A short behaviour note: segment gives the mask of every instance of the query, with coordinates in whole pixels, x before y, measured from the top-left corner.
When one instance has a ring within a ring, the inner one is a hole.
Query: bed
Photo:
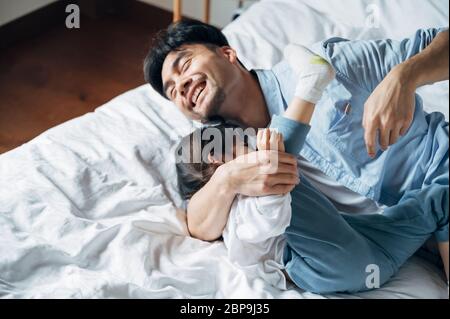
[[[193,124],[146,84],[119,96],[92,112],[53,128],[20,147],[0,156],[0,297],[5,298],[448,298],[448,289],[435,264],[419,256],[412,257],[394,278],[381,288],[373,291],[355,294],[314,295],[289,285],[285,292],[268,285],[262,277],[253,277],[229,262],[222,242],[204,242],[188,236],[183,203],[176,190],[173,150],[180,138],[192,130]],[[331,36],[354,38],[402,38],[422,27],[444,26],[448,25],[448,3],[444,0],[427,1],[417,0],[380,1],[342,0],[316,1],[312,0],[264,0],[255,4],[239,18],[223,30],[247,68],[269,68],[281,59],[281,49],[289,42],[309,44]],[[448,81],[420,89],[427,111],[442,111],[448,117]]]

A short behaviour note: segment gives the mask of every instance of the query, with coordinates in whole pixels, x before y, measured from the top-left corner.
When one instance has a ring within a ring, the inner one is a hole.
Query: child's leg
[[[421,247],[430,236],[434,235],[437,240],[447,273],[448,273],[448,240],[449,190],[448,186],[436,184],[432,184],[427,186],[420,190],[414,190],[406,192],[398,204],[385,209],[382,215],[362,215],[358,216],[350,215],[343,216],[351,226],[368,239],[375,242],[387,252],[391,256],[396,269],[400,266]]]
[[[298,80],[295,92],[295,96],[310,103],[316,104],[320,99],[324,90],[335,77],[335,72],[332,66],[325,60],[321,57],[315,54],[305,47],[301,45],[291,44],[284,49],[284,56],[293,70],[297,73]]]
[[[367,239],[347,222],[331,202],[312,186],[306,179],[302,178],[300,184],[291,192],[292,200],[292,215],[290,225],[285,232],[286,244],[283,260],[288,274],[292,281],[299,287],[305,290],[316,293],[355,292],[374,288],[366,285],[367,268],[374,264],[378,265],[380,276],[377,281],[382,284],[391,278],[397,270],[390,258],[375,242]]]
[[[303,178],[301,182],[291,193],[292,199],[292,216],[291,223],[286,232],[287,245],[285,249],[284,262],[289,276],[299,287],[316,293],[353,292],[371,289],[381,285],[391,278],[410,256],[416,252],[431,235],[435,234],[439,242],[448,241],[448,187],[440,185],[432,185],[424,189],[407,192],[397,205],[387,208],[383,214],[363,215],[341,215],[334,206]]]
[[[325,88],[333,79],[335,74],[333,68],[327,62],[304,47],[297,45],[289,45],[285,50],[285,57],[297,74],[298,78],[295,95],[282,117],[273,116],[270,127],[276,129],[282,134],[286,144],[286,151],[296,155],[300,152],[309,129],[309,123],[313,115],[315,105],[322,95]]]
[[[321,97],[325,88],[335,78],[335,73],[332,67],[329,63],[306,48],[300,45],[291,44],[286,47],[284,51],[285,58],[297,75],[297,82],[294,99],[289,104],[284,116],[295,121],[300,122],[305,124],[309,124],[314,110],[315,105]]]

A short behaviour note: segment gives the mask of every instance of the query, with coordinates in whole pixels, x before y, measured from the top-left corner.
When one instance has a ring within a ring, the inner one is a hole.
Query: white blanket
[[[306,293],[291,286],[284,292],[268,285],[263,277],[250,279],[245,272],[229,262],[222,242],[209,243],[190,238],[187,233],[184,211],[176,208],[184,206],[176,191],[176,181],[172,152],[180,137],[192,130],[192,124],[177,111],[173,105],[157,95],[147,84],[112,100],[95,111],[51,129],[23,146],[0,156],[0,297],[7,298],[228,298],[319,298],[323,296]],[[434,266],[415,256],[401,269],[399,274],[379,290],[353,295],[333,295],[324,297],[341,298],[447,298],[447,287]],[[275,0],[266,0],[254,5],[252,9],[227,29],[226,34],[242,53],[246,47],[237,43],[238,35],[257,21],[252,12],[269,12],[275,20],[285,13]],[[296,1],[281,1],[307,16],[317,10]],[[276,49],[275,43],[272,51],[259,54],[261,66],[268,61],[274,63],[276,59],[269,57]],[[265,30],[249,30],[250,38],[260,36]],[[446,100],[436,101],[439,106],[448,104],[448,88]],[[318,15],[324,25],[328,22],[326,15]],[[252,62],[251,55],[247,54],[246,63]],[[282,25],[273,24],[274,30]]]

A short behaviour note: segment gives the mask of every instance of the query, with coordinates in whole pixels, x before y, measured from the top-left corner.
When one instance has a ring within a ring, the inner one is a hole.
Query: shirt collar
[[[273,71],[271,70],[260,70],[252,70],[256,75],[260,85],[268,110],[269,114],[271,118],[275,114],[281,115],[284,111],[284,105],[279,83]]]

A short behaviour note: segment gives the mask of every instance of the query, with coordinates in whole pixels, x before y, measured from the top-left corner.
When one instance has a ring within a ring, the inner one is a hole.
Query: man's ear
[[[237,54],[235,50],[232,48],[228,46],[224,46],[219,48],[220,52],[233,64],[238,64]]]

